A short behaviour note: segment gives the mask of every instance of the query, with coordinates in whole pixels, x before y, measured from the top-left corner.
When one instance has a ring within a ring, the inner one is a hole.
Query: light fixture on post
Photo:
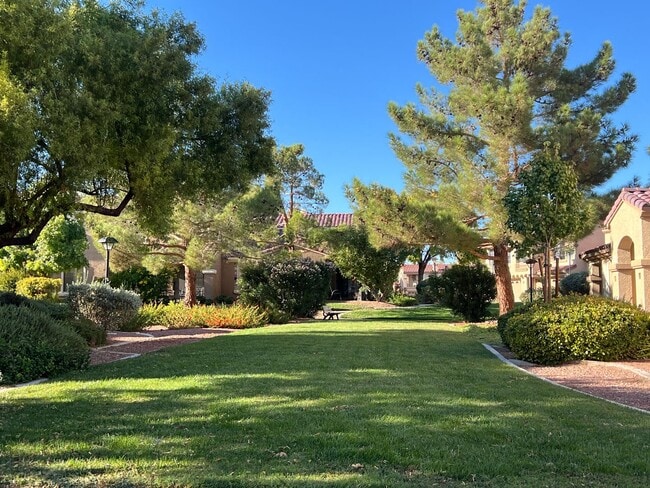
[[[532,257],[527,260],[526,259],[526,264],[528,264],[529,268],[529,291],[530,303],[534,302],[533,301],[533,268],[536,262],[536,260]]]
[[[106,251],[106,256],[105,271],[104,282],[108,283],[110,275],[110,252],[114,246],[114,245],[118,243],[117,239],[107,236],[100,239],[99,240],[103,247]]]

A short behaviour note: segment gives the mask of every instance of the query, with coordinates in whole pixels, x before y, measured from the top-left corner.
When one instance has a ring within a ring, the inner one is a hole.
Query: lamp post
[[[107,284],[109,282],[110,272],[110,252],[114,245],[118,243],[118,242],[114,237],[107,236],[100,239],[99,240],[103,247],[106,251],[106,256],[105,275],[104,280]]]
[[[529,268],[529,291],[530,303],[532,303],[533,299],[533,268],[536,261],[533,257],[530,258],[526,260],[526,264],[528,264]]]

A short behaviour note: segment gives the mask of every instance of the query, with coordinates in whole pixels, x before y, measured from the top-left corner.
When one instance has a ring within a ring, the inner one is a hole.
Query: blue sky
[[[387,134],[397,130],[385,110],[390,100],[402,104],[416,100],[414,88],[419,81],[426,86],[433,86],[433,78],[415,56],[416,44],[433,25],[438,25],[445,35],[453,38],[457,27],[455,12],[459,9],[474,10],[479,2],[463,0],[327,0],[316,2],[305,0],[147,0],[147,6],[169,12],[180,11],[187,21],[196,22],[206,41],[206,49],[197,62],[201,70],[224,82],[247,81],[272,93],[270,112],[273,135],[279,145],[304,144],[306,153],[325,176],[325,191],[330,201],[327,212],[348,212],[349,206],[343,188],[356,176],[366,183],[375,182],[401,190],[403,166],[389,148]],[[618,76],[626,70],[637,77],[637,91],[615,115],[614,120],[619,123],[626,122],[641,139],[630,164],[602,187],[606,189],[624,185],[636,174],[650,184],[650,157],[645,150],[650,143],[650,2],[638,0],[547,0],[528,2],[529,9],[538,4],[548,6],[559,20],[560,29],[571,33],[573,42],[567,64],[572,67],[590,60],[605,40],[613,44]]]

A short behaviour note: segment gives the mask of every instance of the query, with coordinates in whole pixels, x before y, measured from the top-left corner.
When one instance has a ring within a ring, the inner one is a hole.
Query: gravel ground
[[[597,397],[645,411],[650,413],[650,360],[634,361],[605,362],[586,360],[572,362],[557,366],[542,366],[518,360],[508,349],[501,345],[490,346],[507,361],[516,366],[521,368],[534,375],[566,387]]]
[[[108,343],[104,346],[92,349],[91,354],[91,365],[103,364],[123,359],[133,358],[142,354],[181,344],[191,343],[229,333],[232,329],[213,329],[193,328],[170,330],[165,329],[155,330],[148,330],[144,332],[114,332],[108,334]]]

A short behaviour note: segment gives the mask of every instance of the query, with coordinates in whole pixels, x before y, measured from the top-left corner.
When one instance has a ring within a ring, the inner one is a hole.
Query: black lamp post
[[[531,257],[527,261],[526,259],[526,264],[528,264],[529,268],[529,293],[530,301],[532,304],[533,298],[533,268],[536,261],[535,259]]]
[[[108,283],[110,275],[110,270],[109,266],[110,262],[110,252],[114,245],[119,242],[114,238],[109,236],[107,236],[100,239],[99,240],[103,247],[106,251],[106,260],[105,273],[104,282]]]

